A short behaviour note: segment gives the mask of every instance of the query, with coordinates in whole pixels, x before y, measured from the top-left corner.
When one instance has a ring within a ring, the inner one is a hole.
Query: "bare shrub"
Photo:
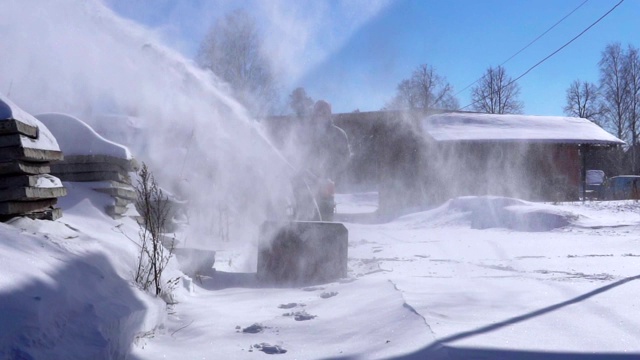
[[[153,175],[144,162],[141,169],[138,173],[138,179],[135,189],[137,197],[136,206],[141,216],[139,234],[140,248],[134,280],[142,289],[146,291],[152,288],[156,296],[163,292],[161,278],[163,272],[173,253],[175,242],[175,237],[163,242],[169,210],[167,197],[158,186]]]

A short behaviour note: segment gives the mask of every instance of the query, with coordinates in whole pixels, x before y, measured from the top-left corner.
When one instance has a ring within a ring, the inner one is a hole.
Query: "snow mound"
[[[23,110],[6,97],[0,94],[0,121],[7,120],[15,120],[30,126],[38,128],[38,135],[36,139],[30,138],[20,134],[21,143],[23,147],[44,150],[61,151],[55,137],[51,133],[47,127],[34,117]]]
[[[106,155],[126,159],[131,159],[132,157],[130,152],[126,147],[108,140],[101,136],[82,120],[72,116],[60,113],[47,113],[36,115],[36,118],[46,125],[55,136],[59,143],[61,149],[65,155]]]
[[[34,127],[38,126],[38,122],[34,118],[34,117],[23,110],[14,103],[8,98],[0,93],[0,120],[8,120],[12,119],[20,121],[26,124]]]
[[[513,198],[490,196],[467,196],[453,199],[435,209],[402,217],[400,222],[413,228],[418,227],[450,225],[454,224],[463,225],[470,225],[473,229],[502,228],[520,231],[537,232],[548,231],[572,224],[578,219],[579,215],[565,209],[551,205],[535,203]]]

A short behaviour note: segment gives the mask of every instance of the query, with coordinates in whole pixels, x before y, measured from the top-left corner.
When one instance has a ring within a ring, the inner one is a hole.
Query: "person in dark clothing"
[[[296,180],[297,196],[298,207],[300,212],[306,214],[301,218],[311,218],[315,220],[331,220],[335,207],[333,199],[334,181],[338,180],[345,171],[351,157],[351,150],[346,132],[333,124],[331,106],[328,102],[321,100],[315,103],[312,114],[299,129],[298,136],[299,149],[302,154],[302,165],[304,169]],[[307,214],[320,212],[319,216],[310,216]],[[310,200],[310,193],[314,198]]]
[[[309,170],[318,177],[335,181],[339,179],[346,168],[351,157],[351,152],[348,137],[345,131],[333,123],[331,105],[324,100],[320,100],[315,103],[312,115],[306,127],[307,135],[305,140],[306,152],[305,160]]]

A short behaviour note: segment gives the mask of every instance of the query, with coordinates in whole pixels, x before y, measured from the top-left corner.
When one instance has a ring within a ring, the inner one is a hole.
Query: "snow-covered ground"
[[[71,194],[61,202],[65,216],[56,222],[21,219],[0,226],[0,358],[48,359],[123,358],[126,354],[135,359],[254,359],[275,351],[281,359],[372,358],[458,359],[635,358],[640,357],[640,281],[639,203],[632,201],[572,203],[559,205],[530,203],[514,199],[470,197],[455,199],[438,208],[378,224],[345,223],[349,231],[349,277],[336,282],[301,288],[263,287],[252,273],[229,272],[226,263],[192,281],[187,276],[174,291],[178,304],[169,306],[137,289],[130,281],[136,254],[136,224],[129,219],[113,220],[101,212],[107,198],[81,184],[66,183]],[[371,212],[376,193],[337,195],[338,203],[353,213]],[[539,214],[552,214],[549,228],[534,227],[529,231],[514,231],[531,215],[539,226]],[[488,213],[502,214],[518,214],[516,222],[487,221]],[[168,277],[180,275],[173,262]],[[234,252],[227,252],[225,262],[233,260]],[[557,221],[557,216],[566,220],[567,225]]]
[[[636,295],[639,291],[640,239],[638,232],[640,203],[634,202],[596,202],[556,205],[518,202],[509,209],[525,214],[540,213],[562,214],[571,224],[546,231],[525,232],[499,228],[474,228],[479,213],[460,210],[460,203],[496,202],[486,198],[466,198],[431,211],[409,215],[385,224],[346,224],[349,230],[349,279],[310,288],[265,288],[256,282],[253,274],[217,273],[202,277],[195,285],[193,295],[174,308],[164,333],[133,349],[135,356],[143,359],[170,358],[256,358],[262,343],[286,350],[279,358],[387,358],[392,357],[461,359],[466,358],[562,358],[640,356],[640,302]],[[368,212],[375,194],[339,195],[337,201],[352,212]],[[304,321],[306,316],[295,318],[295,314],[316,316]]]

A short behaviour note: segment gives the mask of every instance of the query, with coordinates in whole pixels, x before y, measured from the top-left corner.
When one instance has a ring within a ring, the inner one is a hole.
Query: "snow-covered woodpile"
[[[35,116],[46,125],[56,137],[65,156],[64,160],[51,166],[51,173],[66,182],[77,182],[90,183],[94,190],[110,195],[113,201],[105,209],[106,213],[115,218],[123,216],[138,216],[135,207],[136,194],[132,184],[130,173],[135,171],[139,168],[127,148],[103,138],[84,122],[74,117],[63,114],[50,113]]]
[[[56,208],[57,198],[66,195],[66,191],[59,179],[49,174],[51,170],[51,162],[62,160],[63,155],[54,137],[46,127],[32,116],[18,107],[8,99],[0,95],[0,220],[6,220],[12,217],[23,215],[33,218],[55,220],[62,215],[61,210]]]

